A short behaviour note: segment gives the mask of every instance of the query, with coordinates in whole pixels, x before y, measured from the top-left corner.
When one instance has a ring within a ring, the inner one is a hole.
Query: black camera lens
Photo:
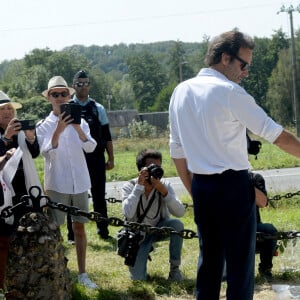
[[[147,168],[150,176],[154,177],[156,179],[161,179],[163,177],[164,171],[160,166],[154,164],[150,164]]]

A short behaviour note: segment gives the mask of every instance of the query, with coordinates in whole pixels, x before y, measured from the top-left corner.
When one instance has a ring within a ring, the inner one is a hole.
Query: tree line
[[[170,41],[145,44],[122,44],[110,46],[91,46],[75,45],[65,48],[60,51],[53,51],[48,48],[42,49],[34,49],[20,60],[3,61],[0,65],[0,89],[7,93],[15,101],[22,103],[23,107],[19,114],[20,117],[38,120],[44,118],[52,108],[49,104],[40,93],[47,88],[48,81],[52,76],[62,75],[70,85],[74,74],[82,68],[89,72],[91,83],[90,96],[104,105],[106,109],[117,110],[136,109],[140,112],[148,112],[167,111],[171,94],[174,88],[179,82],[195,76],[204,65],[204,60],[209,40],[209,36],[204,36],[202,41],[198,43],[186,43],[179,41]],[[256,45],[250,70],[250,76],[241,84],[269,114],[277,121],[286,126],[294,123],[290,40],[281,29],[274,32],[271,38],[262,38],[254,37]],[[299,44],[298,31],[295,39],[297,50]],[[299,54],[296,61],[299,62]]]

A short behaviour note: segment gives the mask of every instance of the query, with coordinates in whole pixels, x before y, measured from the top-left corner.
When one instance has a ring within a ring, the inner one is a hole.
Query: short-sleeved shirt
[[[97,107],[99,122],[100,120],[101,125],[105,125],[110,123],[109,122],[106,111],[103,105],[95,101],[96,107]],[[88,105],[87,104],[91,101],[92,101],[90,97],[85,101],[83,102],[79,100],[76,96],[75,94],[72,99],[74,102],[82,106]]]

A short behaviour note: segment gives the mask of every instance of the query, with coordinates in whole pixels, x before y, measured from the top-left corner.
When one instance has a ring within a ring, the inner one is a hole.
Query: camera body
[[[138,250],[139,250],[139,244],[142,239],[140,232],[136,231],[138,232],[131,231],[127,229],[122,229],[118,234],[118,243],[117,254],[125,258],[125,262],[124,260],[125,265],[133,267],[135,263]]]
[[[147,168],[150,178],[151,176],[154,177],[156,179],[161,179],[163,177],[164,171],[161,166],[159,166],[155,164],[150,164]]]
[[[61,109],[61,113],[65,112],[65,115],[70,115],[73,120],[72,123],[75,124],[80,124],[81,122],[81,107],[79,104],[73,103],[64,103],[66,104],[61,104],[60,109]]]
[[[17,120],[14,122],[20,122],[21,124],[21,130],[30,130],[35,129],[35,121],[33,120]]]

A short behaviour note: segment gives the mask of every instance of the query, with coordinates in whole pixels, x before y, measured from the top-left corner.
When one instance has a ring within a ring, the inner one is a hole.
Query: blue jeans
[[[165,237],[155,233],[153,234],[147,234],[140,246],[137,254],[136,261],[134,267],[129,267],[130,277],[133,280],[147,280],[147,261],[149,253],[154,242],[167,239]],[[181,253],[183,241],[183,238],[176,234],[170,234],[169,253],[169,261],[172,266],[179,266],[181,262]],[[155,227],[172,227],[175,231],[179,232],[184,229],[183,223],[178,219],[169,219],[169,218],[160,221]]]
[[[276,250],[277,240],[267,239],[263,239],[265,240],[259,241],[257,242],[256,247],[256,251],[259,252],[260,256],[259,270],[263,271],[267,270],[272,269],[273,265],[272,262],[275,251]],[[267,223],[258,223],[257,226],[257,232],[260,232],[273,235],[277,233],[277,229],[271,224]]]
[[[199,259],[196,286],[196,296],[197,300],[219,300],[224,261],[226,260],[227,266],[227,290],[226,295],[228,300],[252,300],[254,289],[254,272],[256,229],[256,216],[254,196],[254,189],[251,187],[247,170],[239,171],[228,170],[221,174],[207,175],[202,175],[194,174],[192,184],[192,192],[194,207],[194,218],[198,228],[200,252]]]

